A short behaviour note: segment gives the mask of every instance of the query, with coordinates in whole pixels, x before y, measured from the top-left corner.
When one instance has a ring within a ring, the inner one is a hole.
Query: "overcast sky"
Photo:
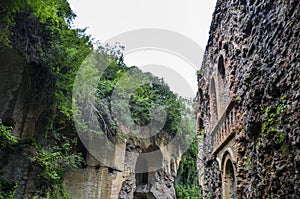
[[[153,0],[149,1],[143,0],[69,0],[71,7],[77,16],[74,22],[74,26],[80,28],[88,27],[87,33],[97,40],[104,42],[115,36],[125,32],[143,28],[157,28],[170,30],[182,34],[192,40],[204,49],[208,39],[208,35],[212,14],[217,0]],[[195,95],[197,87],[196,80],[196,68],[188,69],[188,64],[172,55],[162,52],[148,50],[144,50],[129,54],[125,58],[126,64],[139,66],[152,64],[159,65],[169,65],[173,67],[177,65],[176,72],[182,74],[191,86]],[[185,77],[184,75],[187,70],[189,74]],[[199,54],[199,59],[203,58]]]

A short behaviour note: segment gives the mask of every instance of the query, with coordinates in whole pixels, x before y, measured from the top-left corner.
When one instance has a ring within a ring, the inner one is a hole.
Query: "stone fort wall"
[[[300,73],[299,40],[300,14],[299,1],[293,0],[218,0],[211,25],[210,34],[203,61],[198,78],[197,114],[200,148],[198,162],[200,181],[205,198],[300,198],[300,178],[299,174],[300,158],[299,150],[300,142],[300,130],[299,126],[300,112],[300,84],[299,77]]]

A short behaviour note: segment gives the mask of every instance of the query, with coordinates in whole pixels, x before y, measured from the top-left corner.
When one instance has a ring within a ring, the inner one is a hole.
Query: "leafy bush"
[[[12,127],[3,125],[2,122],[1,118],[0,120],[0,144],[1,148],[4,148],[10,146],[12,144],[17,143],[18,139],[17,137],[12,134]]]
[[[69,144],[65,144],[61,146],[56,146],[46,149],[42,147],[38,147],[36,154],[30,158],[33,163],[35,167],[35,171],[38,173],[35,183],[41,192],[41,195],[46,197],[45,195],[51,193],[51,198],[56,197],[61,197],[66,194],[64,186],[63,178],[66,172],[76,168],[81,165],[83,160],[80,154],[71,152],[71,147]]]
[[[18,184],[12,181],[8,181],[4,179],[1,176],[0,179],[0,199],[14,199],[15,197],[15,193],[18,185],[16,185]]]
[[[186,185],[178,184],[180,185],[175,185],[176,195],[178,199],[200,199],[202,198],[201,194],[199,190],[199,187],[195,185],[189,186],[191,185]]]
[[[10,147],[18,141],[17,137],[15,137],[12,133],[12,127],[3,125],[1,118],[0,120],[0,148],[3,149],[9,147]],[[3,173],[0,173],[0,199],[13,199],[16,191],[17,185],[18,184],[12,181],[8,181],[2,178]]]

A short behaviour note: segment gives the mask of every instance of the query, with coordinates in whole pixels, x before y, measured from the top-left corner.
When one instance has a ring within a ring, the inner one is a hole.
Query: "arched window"
[[[218,108],[217,101],[216,88],[215,83],[215,79],[213,78],[211,79],[210,90],[210,99],[211,119],[213,120],[211,120],[214,125],[217,122],[218,118],[218,111],[217,106]]]
[[[234,170],[232,162],[230,159],[227,159],[227,160],[224,166],[224,180],[223,178],[224,184],[224,198],[227,199],[235,199],[236,191],[236,186]]]
[[[227,98],[228,97],[226,91],[225,85],[226,87],[226,80],[225,82],[226,77],[225,76],[226,72],[225,71],[224,60],[223,55],[220,55],[218,59],[217,74],[217,90],[218,108],[218,113],[219,115],[223,113],[224,104],[226,104]]]
[[[225,77],[225,70],[224,63],[224,59],[222,55],[221,54],[218,60],[218,70],[219,74],[222,78],[224,81]]]

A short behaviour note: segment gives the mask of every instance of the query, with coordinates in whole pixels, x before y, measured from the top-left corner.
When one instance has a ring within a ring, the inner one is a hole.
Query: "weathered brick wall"
[[[211,27],[210,35],[198,81],[199,90],[198,95],[198,121],[201,125],[200,129],[205,129],[204,150],[206,165],[204,170],[205,176],[204,190],[210,190],[204,194],[210,194],[217,199],[218,192],[221,187],[216,160],[217,154],[210,157],[212,150],[210,133],[215,123],[214,119],[215,115],[219,116],[231,99],[235,101],[237,109],[241,116],[234,125],[241,126],[233,139],[236,143],[235,153],[237,157],[236,168],[236,182],[237,198],[300,198],[300,178],[299,174],[300,158],[299,150],[300,142],[300,130],[299,126],[300,114],[300,64],[299,43],[300,15],[299,1],[295,0],[239,0],[218,0]],[[212,76],[214,80],[216,97],[212,95]]]

